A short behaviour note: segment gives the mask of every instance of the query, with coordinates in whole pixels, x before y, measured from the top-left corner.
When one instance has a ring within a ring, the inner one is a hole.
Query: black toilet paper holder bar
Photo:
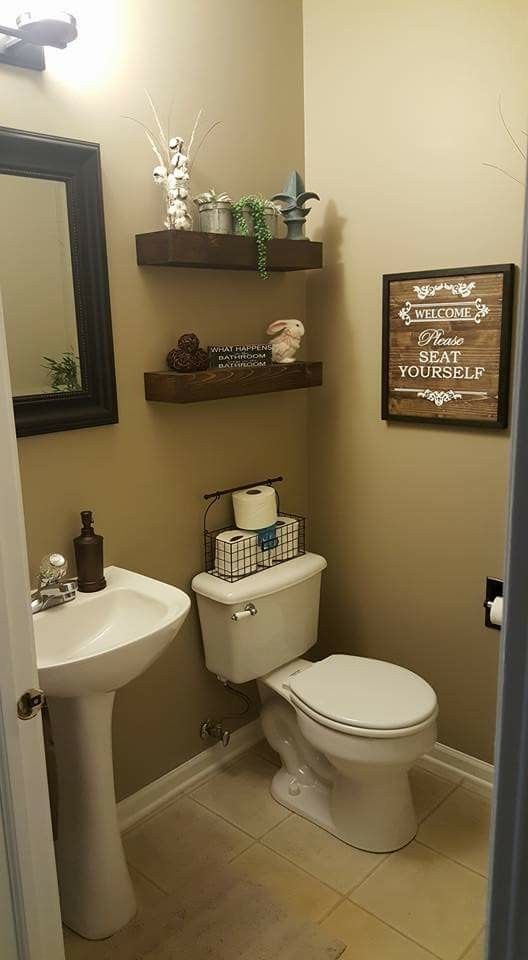
[[[281,482],[285,479],[281,476],[247,483],[237,486],[204,494],[204,500],[219,499],[221,496],[258,486],[272,486],[276,483]]]

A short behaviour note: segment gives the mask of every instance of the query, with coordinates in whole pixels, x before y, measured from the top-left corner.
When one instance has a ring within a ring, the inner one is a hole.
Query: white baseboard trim
[[[125,832],[141,821],[146,819],[180,795],[194,788],[223,767],[232,763],[235,759],[262,739],[262,734],[260,720],[258,719],[234,731],[228,746],[224,747],[218,743],[198,754],[117,804],[118,820],[121,833]]]
[[[418,762],[417,766],[440,777],[457,783],[467,789],[489,798],[492,792],[493,785],[494,769],[493,765],[485,762],[437,742],[429,755],[425,756]]]
[[[261,740],[263,736],[259,718],[234,732],[228,747],[216,744],[197,755],[117,804],[118,819],[121,832],[125,832],[140,822],[146,819],[171,802],[178,796],[189,791],[230,763]],[[492,765],[441,744],[437,743],[431,752],[419,760],[417,766],[444,779],[460,785],[485,797],[491,797],[494,769]]]

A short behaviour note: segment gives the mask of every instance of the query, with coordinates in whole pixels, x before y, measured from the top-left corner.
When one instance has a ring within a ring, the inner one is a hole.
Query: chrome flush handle
[[[242,611],[238,611],[233,614],[231,618],[233,621],[237,622],[246,618],[256,616],[258,612],[257,608],[253,603],[248,602]]]

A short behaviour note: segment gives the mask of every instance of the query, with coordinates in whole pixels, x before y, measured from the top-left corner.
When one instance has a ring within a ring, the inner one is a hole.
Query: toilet
[[[280,803],[354,847],[373,852],[393,852],[410,842],[416,834],[417,823],[409,781],[409,769],[435,743],[438,706],[434,690],[421,677],[393,663],[338,653],[315,662],[302,657],[317,641],[321,577],[327,561],[318,555],[308,553],[230,584],[209,573],[199,573],[191,582],[197,598],[207,668],[223,680],[240,683],[256,679],[262,704],[261,718],[264,735],[282,761],[271,782],[271,794]]]

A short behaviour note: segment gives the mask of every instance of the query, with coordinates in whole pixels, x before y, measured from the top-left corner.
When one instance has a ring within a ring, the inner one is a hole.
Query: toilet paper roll
[[[493,601],[490,608],[490,619],[491,623],[497,626],[502,626],[503,622],[503,597],[496,597]]]
[[[233,493],[232,497],[236,526],[243,530],[258,530],[272,526],[277,521],[277,508],[276,493],[273,487],[265,485],[266,486],[257,486]]]
[[[277,534],[278,542],[275,553],[275,558],[277,561],[291,559],[298,555],[299,551],[299,522],[298,518],[281,515],[277,521]]]
[[[230,580],[239,578],[256,572],[258,565],[258,550],[257,535],[243,530],[233,529],[217,534],[215,548],[215,570],[220,576]]]

